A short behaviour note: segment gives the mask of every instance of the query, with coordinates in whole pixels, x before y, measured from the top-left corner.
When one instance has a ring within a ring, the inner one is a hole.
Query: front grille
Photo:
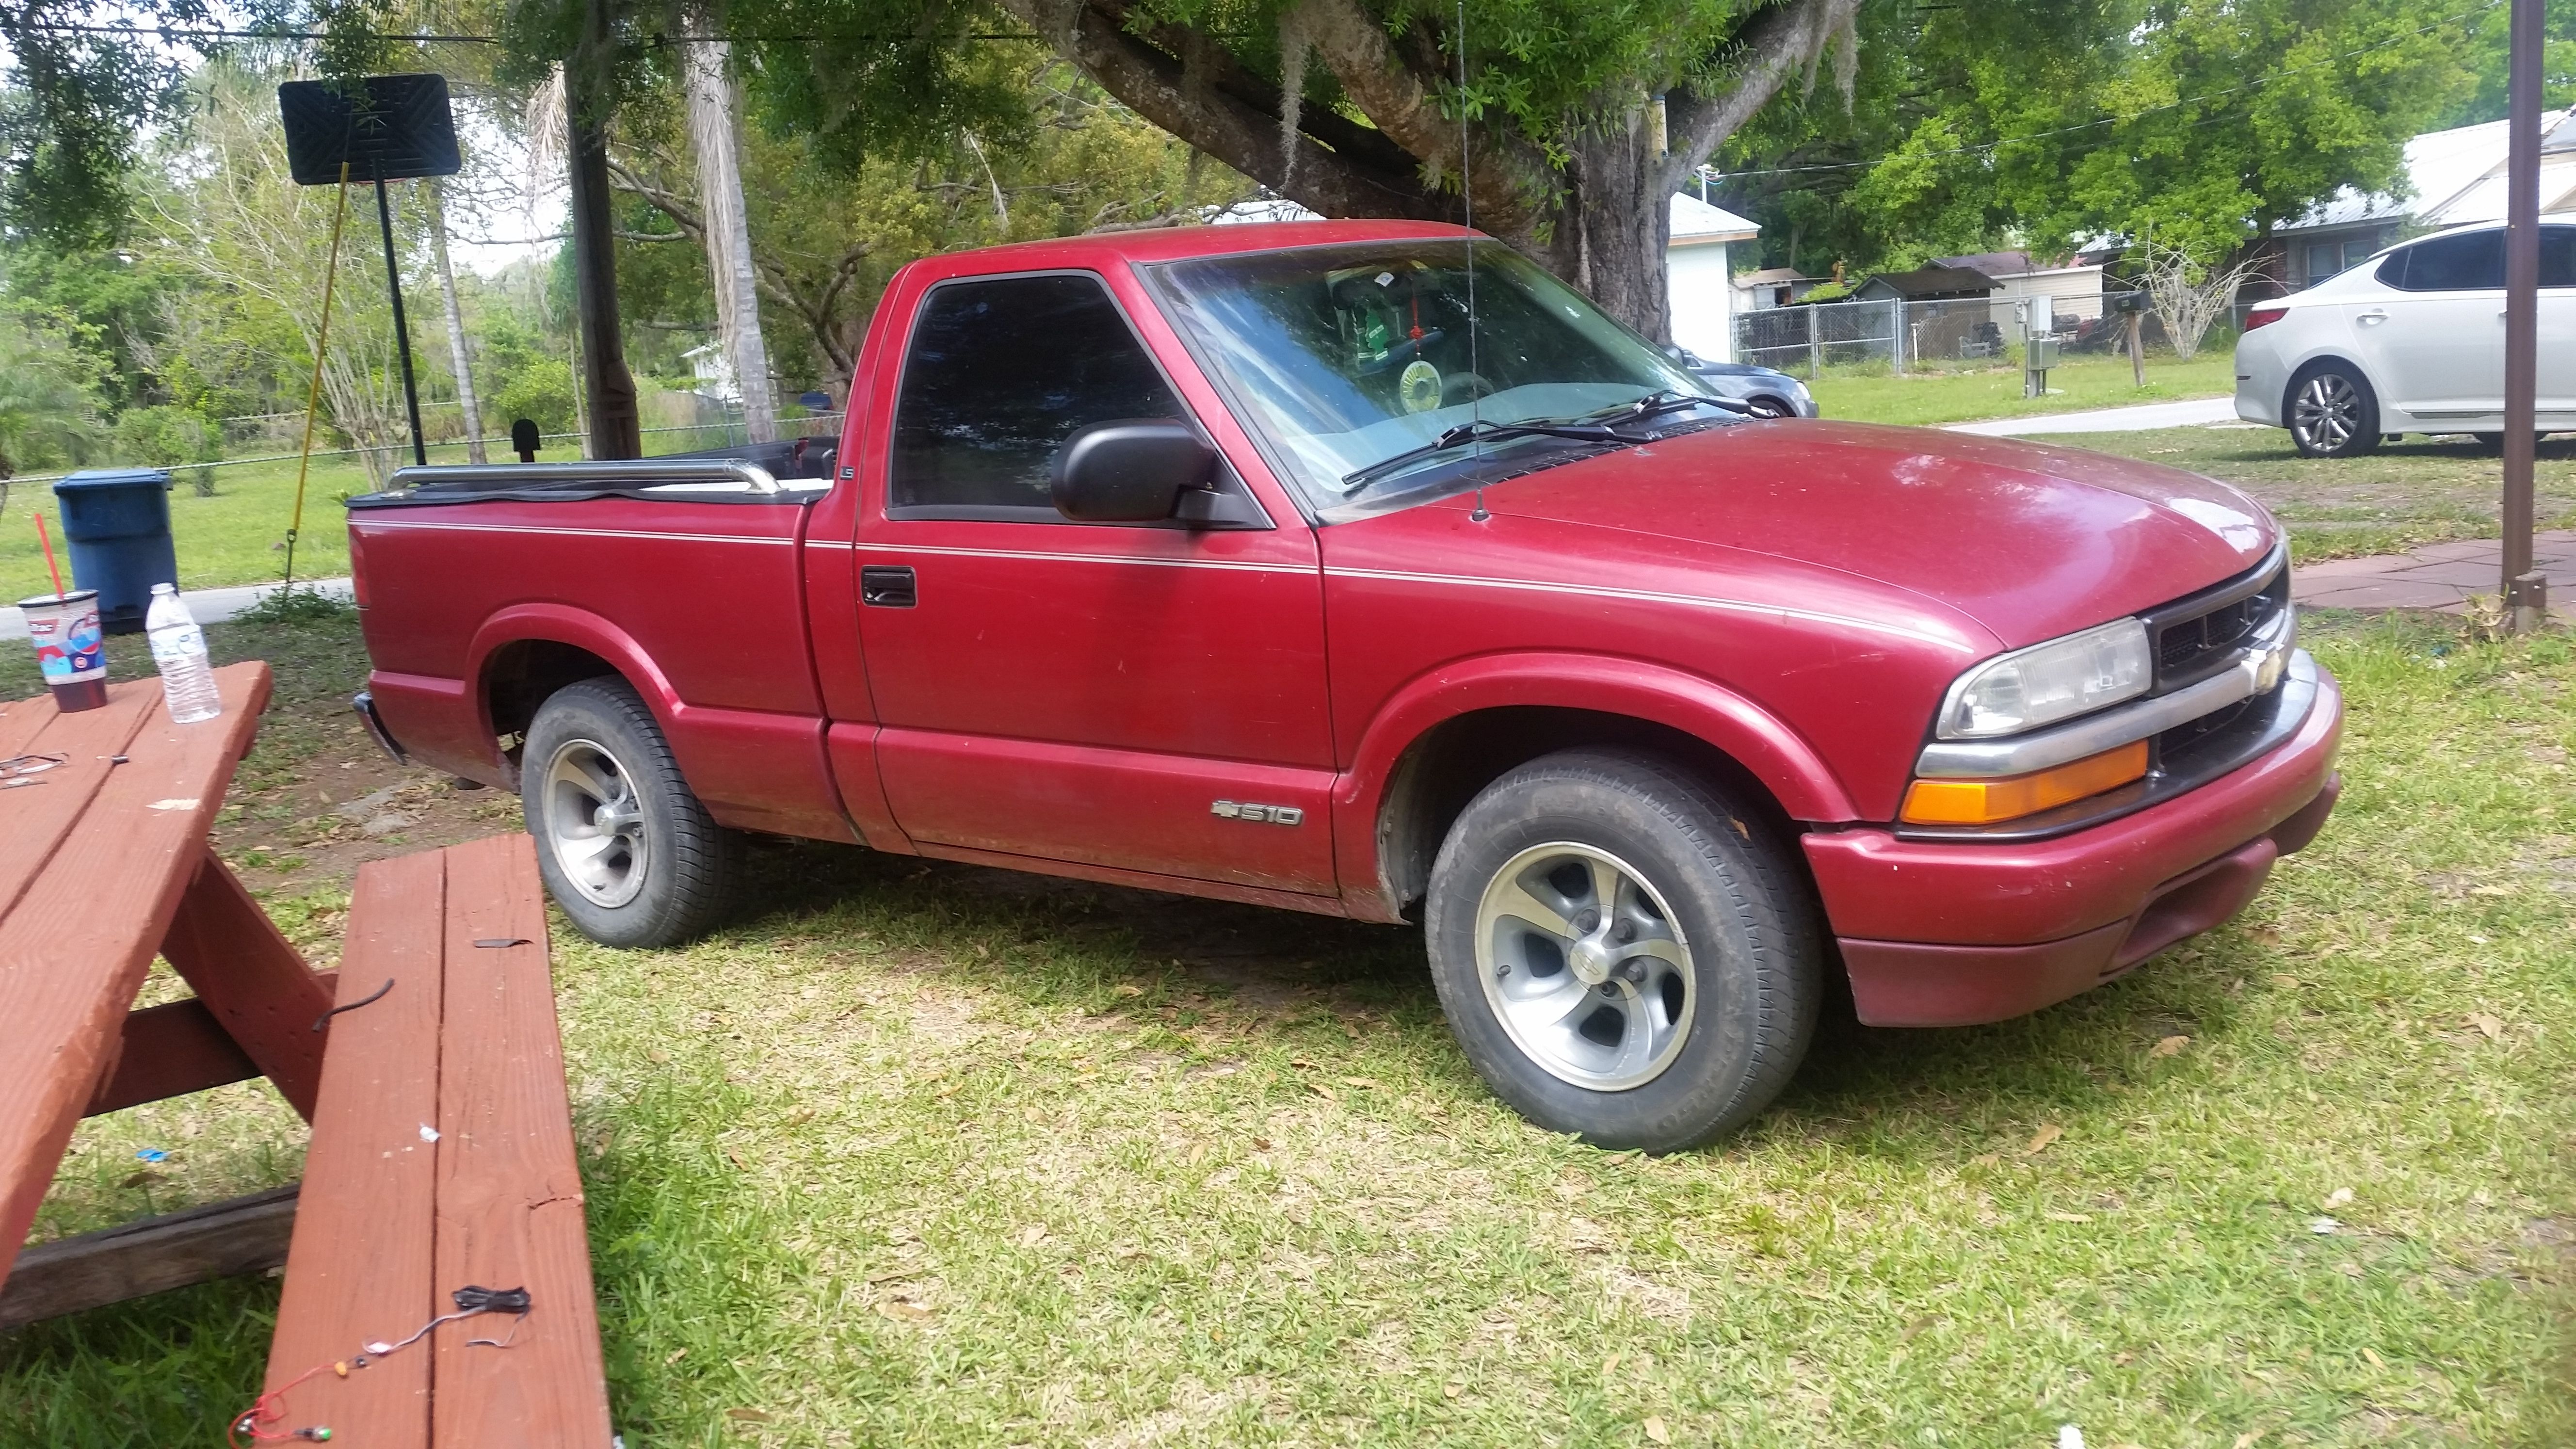
[[[2180,687],[2216,671],[2232,652],[2260,633],[2289,607],[2289,570],[2284,560],[2255,592],[2179,618],[2156,617],[2153,642],[2157,664],[2157,686],[2160,690]],[[2188,609],[2190,601],[2184,601],[2177,609]]]

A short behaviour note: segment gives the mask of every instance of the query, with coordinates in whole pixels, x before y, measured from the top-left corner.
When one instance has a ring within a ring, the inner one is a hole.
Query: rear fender
[[[1407,752],[1437,725],[1483,709],[1538,706],[1624,716],[1670,728],[1698,739],[1730,758],[1768,790],[1784,814],[1800,822],[1845,822],[1859,818],[1844,785],[1794,729],[1741,695],[1699,676],[1644,662],[1596,656],[1533,652],[1488,655],[1454,662],[1418,676],[1388,699],[1365,730],[1334,795],[1335,837],[1345,904],[1360,919],[1399,920],[1402,903],[1392,898],[1379,830],[1381,810]]]
[[[468,648],[467,672],[482,735],[505,770],[494,729],[490,669],[493,656],[508,645],[536,640],[564,644],[595,654],[624,678],[651,710],[691,788],[721,825],[786,835],[854,842],[860,838],[842,809],[824,745],[825,723],[820,717],[692,704],[680,699],[667,676],[635,640],[611,621],[585,610],[558,604],[529,602],[498,611],[479,628]]]

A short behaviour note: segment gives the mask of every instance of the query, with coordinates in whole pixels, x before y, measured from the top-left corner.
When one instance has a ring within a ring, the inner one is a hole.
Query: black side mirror
[[[1173,518],[1184,491],[1204,487],[1212,475],[1216,453],[1189,425],[1173,419],[1111,420],[1075,432],[1056,453],[1051,474],[1051,498],[1059,513],[1076,521],[1110,523],[1152,522]]]

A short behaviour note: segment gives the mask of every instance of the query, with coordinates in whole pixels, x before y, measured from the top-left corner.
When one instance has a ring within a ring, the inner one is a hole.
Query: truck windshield
[[[1526,468],[1562,453],[1648,440],[1626,424],[1652,416],[1661,430],[1727,418],[1698,377],[1500,242],[1474,243],[1474,335],[1469,328],[1468,242],[1391,242],[1268,252],[1178,262],[1155,269],[1163,298],[1205,362],[1222,375],[1316,510],[1326,516],[1414,501]]]

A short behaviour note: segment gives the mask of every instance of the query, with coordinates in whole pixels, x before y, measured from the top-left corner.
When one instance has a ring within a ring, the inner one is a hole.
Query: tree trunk
[[[729,42],[699,41],[682,45],[688,118],[722,348],[736,377],[749,442],[762,443],[776,439],[778,412],[759,315],[757,283],[740,174],[740,145]],[[692,29],[701,34],[719,34],[720,16],[712,5],[693,10]]]
[[[448,249],[441,183],[433,177],[424,183],[431,248],[443,302],[454,380],[459,400],[470,462],[477,465],[488,462],[477,398],[471,372],[469,349]]]
[[[1679,178],[1670,153],[1655,153],[1647,126],[1634,123],[1620,130],[1580,139],[1570,150],[1571,183],[1565,193],[1556,249],[1573,255],[1554,259],[1560,276],[1571,263],[1574,280],[1609,313],[1660,344],[1671,340],[1666,254],[1669,239],[1670,199]]]
[[[642,456],[636,388],[624,358],[614,263],[614,198],[608,177],[607,136],[612,88],[605,71],[612,53],[613,37],[607,0],[585,0],[582,43],[565,69],[569,186],[568,210],[575,267],[575,305],[581,340],[591,458],[620,461]]]

